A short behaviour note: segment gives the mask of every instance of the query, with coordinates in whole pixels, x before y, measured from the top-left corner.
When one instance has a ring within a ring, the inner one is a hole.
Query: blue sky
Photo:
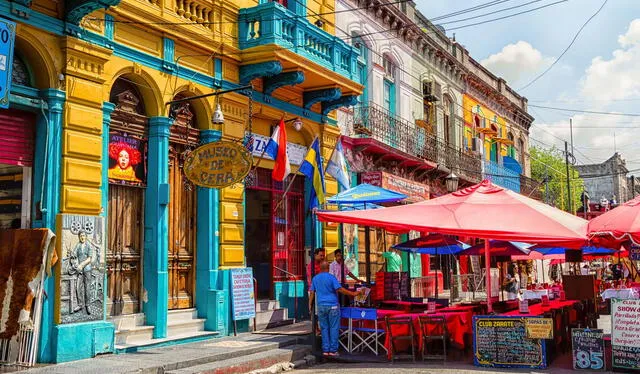
[[[552,70],[531,86],[519,92],[528,98],[530,104],[574,109],[629,113],[640,113],[640,0],[609,0],[601,12],[588,24],[572,47]],[[529,13],[498,21],[448,32],[449,37],[455,32],[456,40],[467,48],[475,59],[480,61],[497,75],[504,77],[512,88],[518,90],[549,66],[569,44],[580,27],[603,4],[603,0],[570,0],[565,2]],[[529,111],[536,119],[531,129],[531,145],[563,146],[561,139],[569,140],[568,120],[573,117],[575,154],[580,163],[591,163],[604,161],[614,153],[614,148],[626,158],[628,169],[640,169],[640,117],[625,117],[582,114],[530,107]],[[487,0],[415,0],[418,9],[430,19],[490,2]],[[500,4],[480,10],[435,21],[436,24],[475,16],[510,7],[528,3],[534,0],[507,0]],[[552,3],[559,0],[541,0],[527,6],[463,22],[444,24],[445,29],[507,15]]]

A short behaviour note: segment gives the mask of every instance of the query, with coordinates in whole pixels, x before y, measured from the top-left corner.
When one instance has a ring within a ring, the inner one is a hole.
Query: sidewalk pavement
[[[103,355],[90,359],[38,367],[23,371],[27,373],[67,374],[94,373],[98,374],[119,373],[180,374],[193,373],[243,373],[277,364],[283,362],[291,362],[303,360],[310,352],[310,347],[305,344],[308,337],[278,335],[274,336],[247,333],[232,337],[217,338],[199,342],[175,345],[144,350],[132,353]]]

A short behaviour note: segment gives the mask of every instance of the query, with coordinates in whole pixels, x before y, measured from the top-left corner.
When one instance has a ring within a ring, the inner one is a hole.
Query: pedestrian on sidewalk
[[[340,309],[337,292],[338,293],[354,297],[358,295],[360,291],[350,291],[342,288],[336,277],[329,273],[329,264],[324,260],[320,265],[320,273],[313,277],[311,284],[309,303],[309,308],[311,311],[314,304],[314,299],[317,299],[317,310],[318,320],[321,331],[323,356],[330,357],[337,356],[340,319]]]

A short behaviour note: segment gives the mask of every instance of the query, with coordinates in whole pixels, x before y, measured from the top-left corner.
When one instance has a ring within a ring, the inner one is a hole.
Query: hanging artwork
[[[60,238],[60,251],[62,260],[59,297],[60,303],[60,323],[73,323],[99,320],[103,319],[105,269],[105,247],[104,218],[96,216],[60,215],[58,219],[58,231]]]
[[[109,183],[144,187],[146,184],[146,177],[147,173],[146,166],[146,153],[147,144],[145,140],[138,136],[111,131],[109,137],[109,168],[108,173]]]

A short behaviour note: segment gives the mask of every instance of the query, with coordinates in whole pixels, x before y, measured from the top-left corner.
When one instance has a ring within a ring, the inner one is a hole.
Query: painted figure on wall
[[[86,216],[62,215],[62,249],[63,259],[62,263],[60,297],[61,323],[73,323],[103,319],[104,291],[105,268],[104,257],[104,229],[102,217]]]
[[[144,155],[144,145],[143,141],[132,136],[122,135],[118,133],[110,133],[109,156],[109,164],[108,177],[110,183],[119,184],[124,184],[136,186],[143,186],[145,183],[145,175],[143,153]]]

